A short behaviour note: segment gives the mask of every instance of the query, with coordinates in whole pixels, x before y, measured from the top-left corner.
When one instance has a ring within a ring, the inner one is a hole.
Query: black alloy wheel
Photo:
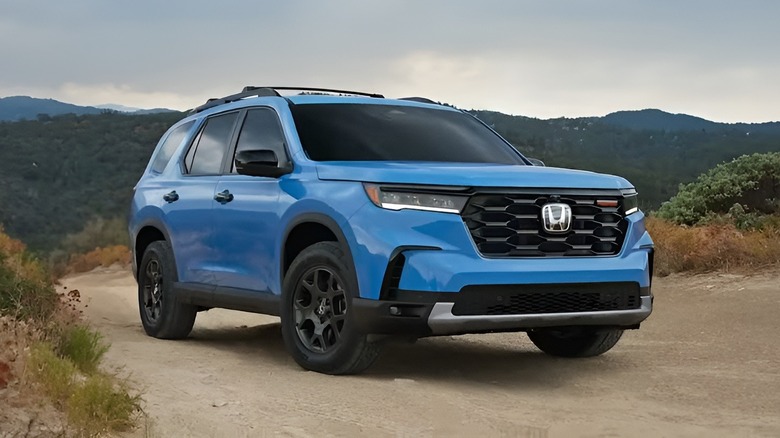
[[[171,246],[167,241],[154,241],[145,250],[138,270],[138,301],[140,318],[145,331],[149,335],[157,338],[168,339],[179,339],[186,338],[192,329],[196,317],[197,309],[194,305],[182,303],[177,299],[173,286],[178,280],[175,260]]]
[[[347,312],[348,305],[343,286],[343,282],[336,273],[326,267],[314,267],[302,276],[295,290],[294,299],[295,325],[297,334],[304,347],[315,353],[325,353],[335,348],[341,339]]]
[[[352,260],[338,242],[326,241],[314,244],[304,249],[295,257],[284,278],[280,314],[283,339],[287,350],[298,364],[305,369],[328,374],[352,374],[361,372],[371,365],[378,356],[381,348],[380,343],[356,329],[353,301],[359,297],[356,274]]]
[[[155,323],[159,320],[162,309],[163,302],[162,289],[164,280],[164,276],[162,269],[158,260],[150,260],[146,267],[144,274],[145,276],[143,283],[143,309],[149,321]]]

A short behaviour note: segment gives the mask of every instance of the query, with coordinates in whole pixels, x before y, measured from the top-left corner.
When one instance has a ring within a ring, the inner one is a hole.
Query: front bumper
[[[641,308],[628,310],[614,311],[576,312],[541,314],[513,315],[456,315],[452,314],[454,303],[435,303],[428,317],[428,325],[432,335],[476,333],[490,331],[521,331],[535,328],[573,326],[606,326],[622,328],[634,328],[649,316],[652,310],[652,297],[641,297]]]
[[[455,310],[459,303],[458,294],[445,294],[405,292],[405,297],[418,297],[414,300],[393,301],[362,299],[353,299],[352,306],[353,319],[359,331],[372,334],[401,335],[417,337],[492,332],[514,332],[546,327],[595,326],[628,329],[637,328],[652,312],[653,297],[649,287],[643,287],[638,298],[638,305],[634,308],[614,310],[580,311],[515,314],[465,314]]]

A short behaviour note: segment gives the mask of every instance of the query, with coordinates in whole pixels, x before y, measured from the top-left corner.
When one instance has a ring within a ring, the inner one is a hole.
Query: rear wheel
[[[303,368],[329,374],[351,374],[361,372],[373,363],[380,351],[379,345],[368,340],[367,335],[355,331],[350,311],[351,301],[357,290],[350,261],[335,242],[321,242],[304,249],[294,260],[284,280],[281,315],[283,337],[286,347],[297,363]]]
[[[139,268],[138,281],[138,297],[140,316],[145,332],[149,335],[157,338],[170,339],[180,339],[188,336],[194,324],[197,311],[197,307],[178,302],[173,291],[173,285],[177,280],[177,274],[172,250],[168,241],[157,241],[150,244],[146,250]]]
[[[617,329],[603,329],[583,327],[572,327],[557,329],[540,329],[529,331],[528,335],[530,339],[539,349],[548,354],[561,357],[589,357],[601,355],[615,346],[623,334],[623,330]]]

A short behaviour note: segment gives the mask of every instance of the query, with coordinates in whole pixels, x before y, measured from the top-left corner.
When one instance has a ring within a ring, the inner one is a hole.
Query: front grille
[[[477,194],[472,197],[461,215],[480,253],[486,256],[509,257],[582,256],[616,255],[621,249],[627,228],[627,220],[623,217],[623,197],[610,191],[610,194],[573,194],[559,195],[554,193],[546,194]],[[541,220],[541,209],[548,202],[565,203],[571,207],[573,216],[571,230],[564,234],[551,234],[544,231]],[[617,206],[611,207],[599,206],[596,201],[617,201]]]
[[[513,315],[627,310],[640,308],[640,288],[636,282],[616,282],[614,283],[581,284],[525,285],[469,286],[462,289],[452,310],[454,315]]]

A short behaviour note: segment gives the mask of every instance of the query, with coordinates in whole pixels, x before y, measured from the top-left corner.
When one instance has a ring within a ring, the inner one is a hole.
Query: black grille
[[[623,197],[613,193],[608,195],[589,194],[579,195],[531,194],[479,194],[472,196],[463,212],[462,216],[480,253],[487,256],[514,257],[576,256],[615,255],[621,250],[628,223],[623,214]],[[548,202],[565,203],[572,207],[572,229],[564,234],[551,234],[544,231],[541,222],[541,208]],[[599,206],[596,201],[606,204],[617,201],[617,206]]]
[[[463,287],[452,310],[454,315],[502,315],[610,311],[637,309],[640,305],[640,290],[637,283],[629,282],[618,282],[614,283],[582,284],[474,286]]]

